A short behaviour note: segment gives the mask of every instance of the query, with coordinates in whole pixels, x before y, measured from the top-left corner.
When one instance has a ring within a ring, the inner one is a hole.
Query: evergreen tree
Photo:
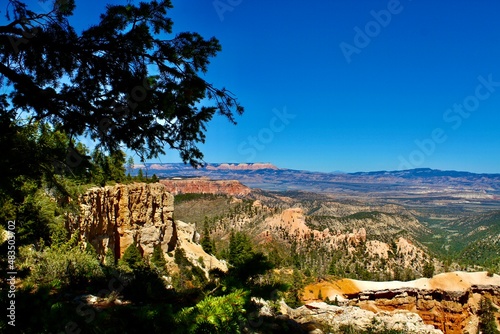
[[[146,265],[145,264],[140,251],[138,247],[134,241],[127,249],[126,249],[120,261],[128,266],[129,268],[134,270],[142,268]]]
[[[495,317],[495,308],[492,303],[490,299],[484,296],[480,300],[480,308],[479,312],[480,318],[479,329],[481,333],[488,334],[496,334],[500,333],[497,327]]]
[[[241,232],[236,232],[232,231],[230,237],[228,259],[229,263],[235,266],[238,266],[242,264],[247,260],[251,258],[254,254],[251,242],[247,235]]]
[[[111,154],[107,157],[109,172],[109,180],[117,182],[121,182],[125,180],[125,155],[123,151],[119,150],[109,153]]]
[[[153,252],[151,258],[151,264],[161,272],[165,272],[166,261],[163,252],[160,245],[156,245],[153,250]]]
[[[50,10],[19,0],[7,0],[5,18],[0,28],[0,73],[3,79],[0,83],[0,115],[14,123],[25,110],[33,116],[20,126],[26,126],[34,120],[50,123],[72,138],[84,135],[97,142],[108,152],[119,151],[121,144],[147,158],[165,153],[165,148],[177,149],[184,161],[196,165],[202,164],[202,154],[196,144],[205,140],[206,125],[217,112],[235,123],[233,115],[242,113],[243,109],[229,91],[217,88],[203,79],[202,74],[206,72],[210,61],[222,48],[216,38],[205,39],[197,33],[183,32],[172,37],[173,22],[166,14],[172,7],[171,0],[160,0],[107,6],[106,11],[95,18],[98,22],[81,31],[72,26],[70,20],[76,5],[74,0],[54,1]],[[200,101],[208,101],[200,106]]]
[[[204,228],[203,238],[201,241],[201,245],[204,251],[209,254],[214,254],[215,252],[215,247],[210,237],[210,235],[209,231],[207,227]]]
[[[301,267],[301,263],[299,254],[297,248],[297,242],[296,240],[292,240],[290,254],[292,262],[292,264],[295,268],[300,269]]]
[[[138,174],[136,177],[136,178],[138,182],[142,182],[145,181],[142,169],[139,169]]]
[[[205,39],[197,33],[186,32],[172,35],[173,22],[166,14],[172,7],[171,0],[159,0],[109,5],[101,15],[95,15],[96,23],[83,30],[74,28],[70,19],[75,9],[75,0],[53,1],[45,3],[52,8],[21,0],[7,0],[1,10],[4,19],[0,24],[0,140],[0,217],[0,221],[16,220],[24,224],[24,230],[33,234],[23,240],[30,243],[41,237],[48,242],[51,234],[44,220],[37,217],[40,206],[25,200],[35,193],[20,190],[25,182],[35,182],[35,189],[44,188],[49,194],[57,194],[57,203],[70,203],[69,197],[77,198],[70,188],[69,180],[75,184],[92,183],[103,185],[110,181],[123,182],[125,158],[120,149],[125,148],[135,152],[142,158],[153,158],[165,153],[168,148],[176,149],[184,162],[197,166],[203,164],[203,154],[196,145],[205,141],[206,124],[218,113],[235,123],[234,117],[244,111],[229,90],[217,88],[203,79],[211,58],[222,49],[216,38]],[[85,147],[74,139],[82,137],[94,141],[98,149],[91,157]]]
[[[112,181],[117,182],[121,182],[125,180],[125,154],[121,151],[115,151],[107,155],[97,147],[91,154],[93,164],[92,169],[92,173],[93,183],[103,186],[108,182]]]
[[[431,261],[427,262],[426,262],[423,268],[423,276],[429,278],[433,277],[435,268]]]
[[[128,156],[127,163],[127,168],[128,170],[127,169],[128,174],[131,174],[133,170],[134,166],[134,160],[132,156],[130,156],[129,158]]]

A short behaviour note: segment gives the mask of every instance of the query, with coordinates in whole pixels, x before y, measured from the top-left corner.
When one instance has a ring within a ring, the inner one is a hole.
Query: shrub
[[[106,251],[104,262],[105,265],[109,266],[113,266],[117,263],[116,262],[113,250],[110,248],[109,247]]]
[[[66,285],[75,284],[85,284],[95,279],[102,278],[104,274],[99,262],[93,255],[81,250],[79,246],[73,247],[48,247],[40,251],[36,251],[29,246],[22,246],[20,249],[21,268],[31,270],[26,280],[27,284],[42,285],[53,285],[56,289]]]
[[[247,300],[248,292],[241,290],[237,290],[227,295],[218,297],[209,296],[205,298],[195,306],[182,309],[176,316],[177,328],[182,328],[182,332],[195,333],[204,333],[207,329],[209,333],[237,333],[241,332],[240,324],[245,323],[245,311],[244,306]]]
[[[172,292],[167,290],[165,281],[161,278],[157,272],[147,267],[141,267],[141,268],[134,270],[132,274],[131,280],[127,282],[122,292],[125,299],[130,300],[135,303],[140,302],[145,302],[147,303],[163,301],[167,300],[171,293]]]
[[[434,266],[432,262],[426,262],[423,268],[423,276],[428,278],[432,278],[434,276],[434,272],[435,270]]]

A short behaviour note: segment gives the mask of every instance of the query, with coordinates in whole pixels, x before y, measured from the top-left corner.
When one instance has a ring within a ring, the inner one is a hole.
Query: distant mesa
[[[416,203],[439,201],[440,205],[446,204],[467,205],[487,204],[491,207],[500,207],[498,200],[500,193],[500,174],[480,174],[458,171],[445,171],[423,168],[409,170],[344,173],[334,172],[330,173],[280,168],[268,162],[244,163],[209,163],[205,167],[196,169],[185,163],[146,163],[143,172],[147,177],[154,174],[161,179],[207,177],[213,180],[236,180],[251,188],[272,191],[303,191],[335,194],[345,197],[375,195],[373,198],[390,197],[402,203],[408,199]],[[130,171],[132,175],[137,174],[139,169]],[[475,203],[467,203],[463,201],[472,201]]]
[[[270,163],[237,163],[233,164],[229,163],[222,163],[220,164],[208,164],[206,167],[207,170],[256,170],[269,169],[278,170],[278,168],[272,164]]]
[[[208,163],[204,168],[200,168],[200,170],[216,171],[231,170],[241,171],[250,170],[265,170],[267,169],[276,170],[280,169],[274,165],[270,163]],[[194,168],[188,164],[180,163],[147,163],[145,164],[135,164],[133,168],[136,169],[145,169],[159,171],[189,170],[194,170]]]
[[[148,168],[154,170],[169,170],[174,169],[172,165],[168,164],[152,163],[154,164],[149,165]],[[143,168],[146,166],[142,167]]]

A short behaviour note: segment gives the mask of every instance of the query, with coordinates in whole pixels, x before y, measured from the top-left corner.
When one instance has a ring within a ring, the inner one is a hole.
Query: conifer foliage
[[[480,300],[480,308],[479,312],[480,318],[479,329],[481,333],[488,334],[496,334],[500,333],[497,327],[495,319],[495,313],[496,309],[490,299],[484,296]]]
[[[80,32],[74,26],[73,13],[78,1],[72,0],[53,0],[51,11],[45,11],[38,5],[17,0],[9,0],[0,8],[6,19],[0,28],[0,116],[3,127],[18,126],[22,128],[36,121],[46,123],[70,137],[85,136],[94,140],[109,152],[116,152],[122,145],[137,152],[141,156],[152,157],[164,153],[165,148],[177,149],[184,161],[196,165],[201,164],[203,155],[196,145],[205,140],[206,125],[217,112],[235,123],[235,115],[244,111],[235,98],[226,88],[216,88],[199,76],[208,70],[210,59],[222,49],[216,38],[206,39],[194,32],[183,32],[173,35],[173,20],[166,15],[173,6],[169,0],[149,1],[136,4],[124,1],[124,5],[109,5],[99,19],[96,14],[96,23]],[[200,107],[201,100],[213,102]],[[73,162],[78,162],[78,157],[72,157]]]

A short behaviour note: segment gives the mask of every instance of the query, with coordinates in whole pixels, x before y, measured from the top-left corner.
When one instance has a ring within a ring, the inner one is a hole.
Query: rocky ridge
[[[297,240],[305,240],[311,238],[323,241],[323,244],[331,245],[334,248],[341,243],[346,242],[351,245],[355,246],[366,241],[366,230],[363,226],[358,229],[353,229],[352,232],[343,233],[339,231],[331,231],[327,228],[322,231],[309,228],[306,223],[304,210],[300,208],[290,208],[284,210],[280,213],[267,218],[264,223],[270,231],[277,231],[287,235],[292,239]],[[264,233],[268,234],[266,229]]]
[[[307,225],[305,211],[301,208],[293,207],[266,218],[261,225],[261,229],[256,229],[251,232],[258,235],[257,239],[264,243],[296,241],[299,248],[311,250],[317,248],[329,252],[345,248],[351,254],[362,251],[364,258],[364,263],[369,270],[377,271],[376,266],[380,264],[380,258],[386,262],[390,261],[393,266],[416,269],[421,272],[423,266],[426,262],[426,254],[420,247],[407,238],[401,237],[392,240],[392,244],[376,239],[382,237],[380,231],[385,234],[389,231],[401,231],[395,227],[402,226],[403,222],[408,222],[406,227],[411,229],[413,225],[418,226],[413,218],[404,218],[382,214],[376,219],[366,218],[349,220],[349,224],[344,223],[338,227],[319,229],[313,228]],[[247,222],[243,221],[236,225],[239,229],[244,229]],[[346,230],[344,226],[350,226],[351,230]]]

